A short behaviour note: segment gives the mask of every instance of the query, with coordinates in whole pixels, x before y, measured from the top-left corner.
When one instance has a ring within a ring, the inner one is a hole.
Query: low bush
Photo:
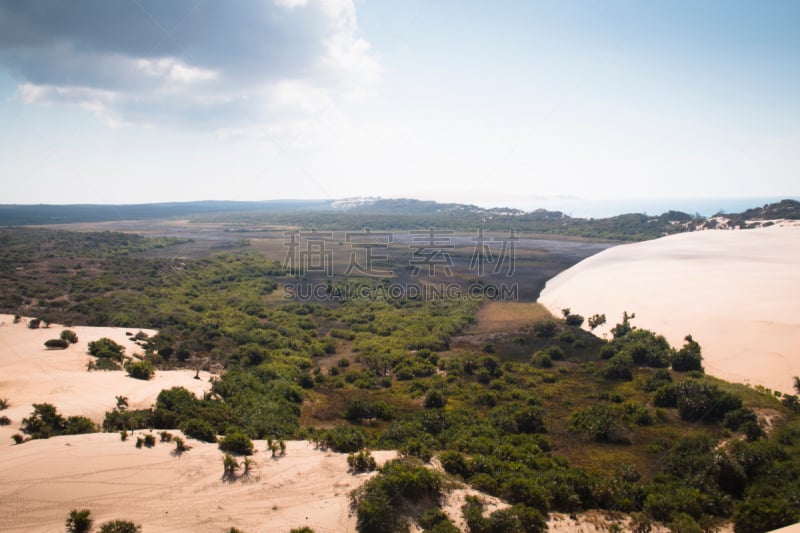
[[[233,431],[219,440],[218,445],[220,450],[234,454],[243,455],[253,455],[253,444],[250,438],[242,431]]]
[[[350,469],[353,473],[369,472],[375,470],[377,465],[369,450],[362,450],[356,453],[352,453],[348,455],[347,462]]]
[[[155,371],[152,365],[147,361],[138,361],[136,362],[132,362],[126,365],[126,370],[131,377],[142,380],[149,380],[154,377]]]
[[[44,342],[45,348],[52,349],[58,349],[60,350],[65,349],[69,346],[69,342],[63,339],[50,339]]]

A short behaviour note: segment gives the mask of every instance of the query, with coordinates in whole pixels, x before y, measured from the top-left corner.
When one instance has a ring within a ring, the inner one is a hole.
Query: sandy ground
[[[705,369],[708,373],[727,380],[763,386],[787,393],[793,393],[792,376],[800,375],[800,227],[770,227],[743,231],[708,231],[680,234],[651,241],[614,247],[582,261],[549,281],[538,301],[557,315],[565,306],[586,317],[596,313],[605,313],[610,323],[597,331],[604,334],[619,320],[625,310],[637,314],[633,324],[663,334],[673,346],[682,346],[685,335],[690,334],[702,345]]]
[[[49,350],[44,347],[45,340],[59,337],[64,327],[56,325],[39,329],[28,329],[25,320],[14,325],[12,315],[0,315],[0,397],[9,399],[10,407],[1,412],[13,422],[8,426],[0,426],[0,450],[12,442],[10,436],[18,431],[22,417],[30,416],[33,403],[53,403],[63,416],[84,415],[101,424],[105,413],[116,405],[116,396],[127,396],[132,409],[150,407],[160,391],[175,386],[182,386],[199,395],[210,388],[209,374],[201,371],[199,380],[194,380],[194,371],[157,371],[154,378],[148,382],[129,377],[125,371],[86,371],[86,363],[93,358],[87,354],[88,342],[107,337],[124,346],[126,355],[142,354],[144,350],[126,337],[126,332],[137,333],[139,329],[88,327],[81,326],[69,327],[78,334],[79,342],[64,350]],[[149,335],[156,334],[151,330],[143,330]]]
[[[0,471],[4,480],[0,487],[0,513],[3,532],[50,532],[63,530],[64,521],[72,509],[90,508],[97,525],[108,520],[125,519],[143,525],[146,532],[223,532],[234,526],[245,532],[287,532],[294,527],[308,526],[318,533],[355,531],[355,518],[350,511],[348,493],[372,474],[351,475],[347,472],[346,455],[318,450],[305,441],[288,442],[286,456],[272,458],[264,441],[254,441],[258,451],[253,457],[256,466],[248,479],[223,480],[222,455],[216,445],[187,440],[194,448],[178,457],[173,454],[174,445],[159,442],[152,448],[135,449],[135,436],[144,433],[138,431],[124,443],[118,434],[99,434],[67,436],[29,442],[0,451]],[[395,456],[395,452],[373,452],[379,464]]]

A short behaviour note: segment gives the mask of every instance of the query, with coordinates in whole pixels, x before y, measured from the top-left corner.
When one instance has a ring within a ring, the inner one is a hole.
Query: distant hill
[[[327,200],[275,200],[258,202],[238,201],[204,201],[139,204],[82,204],[60,205],[45,204],[29,205],[0,205],[0,226],[63,224],[85,222],[170,218],[201,214],[261,210],[272,212],[282,212],[311,209],[329,208],[331,202]]]
[[[800,202],[790,199],[786,199],[777,203],[769,204],[757,208],[749,209],[737,215],[729,215],[729,219],[734,217],[744,220],[776,220],[781,219],[796,220],[800,220]]]
[[[412,199],[388,199],[361,197],[333,200],[281,200],[252,202],[230,201],[210,201],[125,205],[0,205],[0,226],[60,224],[87,222],[185,217],[197,221],[252,224],[288,224],[306,228],[352,230],[364,229],[422,229],[433,227],[471,231],[480,228],[491,231],[508,231],[512,229],[522,232],[586,237],[628,241],[647,240],[670,234],[719,227],[756,227],[750,221],[767,221],[781,219],[800,219],[800,202],[787,200],[747,210],[742,213],[721,215],[707,219],[678,211],[668,211],[659,215],[632,213],[597,219],[573,218],[559,211],[540,209],[528,212],[508,207],[486,208],[468,204],[442,203]],[[718,216],[726,219],[724,226],[719,226]]]

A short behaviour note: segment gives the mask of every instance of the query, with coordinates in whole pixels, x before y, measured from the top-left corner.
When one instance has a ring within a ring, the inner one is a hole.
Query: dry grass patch
[[[468,334],[498,333],[507,333],[511,331],[518,331],[525,327],[529,327],[536,321],[554,318],[546,308],[538,303],[520,302],[507,302],[493,301],[483,305],[477,313],[477,323],[469,329]]]

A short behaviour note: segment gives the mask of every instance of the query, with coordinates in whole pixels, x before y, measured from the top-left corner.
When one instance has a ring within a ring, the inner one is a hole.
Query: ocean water
[[[800,196],[787,196],[753,197],[729,198],[662,198],[610,199],[554,198],[543,198],[533,202],[510,206],[529,211],[542,208],[543,209],[561,211],[572,217],[591,218],[600,218],[629,213],[643,213],[649,215],[658,215],[670,210],[680,211],[694,215],[710,216],[720,213],[738,213],[745,210],[786,199],[800,200]]]

